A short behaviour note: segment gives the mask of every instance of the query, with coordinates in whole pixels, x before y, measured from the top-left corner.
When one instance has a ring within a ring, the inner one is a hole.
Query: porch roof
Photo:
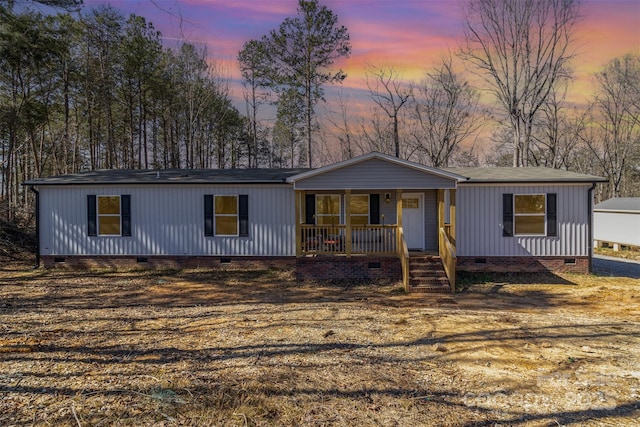
[[[458,174],[400,159],[377,152],[372,152],[367,154],[288,177],[287,182],[293,184],[295,189],[302,190],[367,190],[371,189],[380,190],[410,190],[456,188],[457,182],[466,180],[467,178]]]

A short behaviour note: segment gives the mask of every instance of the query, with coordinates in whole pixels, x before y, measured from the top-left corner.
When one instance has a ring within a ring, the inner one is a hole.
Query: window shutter
[[[96,195],[87,195],[87,230],[88,236],[97,236],[97,210]]]
[[[557,193],[547,193],[547,204],[546,208],[547,220],[547,236],[557,236]]]
[[[249,234],[248,209],[248,195],[239,195],[239,204],[238,208],[239,224],[239,236],[243,237],[247,237]]]
[[[315,194],[305,194],[305,224],[315,224]]]
[[[503,236],[513,236],[513,224],[514,220],[513,203],[513,194],[503,194]]]
[[[205,236],[213,236],[214,234],[213,219],[214,215],[213,208],[213,195],[204,195],[204,232]]]
[[[369,194],[369,224],[380,224],[380,194]]]
[[[121,195],[121,219],[122,225],[121,236],[131,236],[131,195]]]

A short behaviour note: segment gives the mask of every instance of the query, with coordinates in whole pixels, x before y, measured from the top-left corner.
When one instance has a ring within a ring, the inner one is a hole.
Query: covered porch
[[[291,177],[295,191],[296,257],[322,257],[324,263],[330,257],[373,259],[381,257],[399,258],[403,283],[406,290],[410,288],[410,270],[411,254],[425,256],[439,257],[444,267],[451,289],[455,287],[455,189],[459,177],[449,173],[376,153],[371,154]]]

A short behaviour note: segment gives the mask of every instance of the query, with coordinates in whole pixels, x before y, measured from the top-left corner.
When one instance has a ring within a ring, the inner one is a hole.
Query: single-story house
[[[454,287],[456,270],[479,271],[556,271],[589,272],[592,253],[592,189],[600,177],[544,168],[433,168],[375,152],[315,169],[155,170],[102,170],[30,180],[24,183],[37,194],[38,260],[47,267],[62,264],[120,265],[124,264],[225,266],[254,264],[285,265],[294,268],[301,279],[359,278],[403,280],[406,289],[423,287],[426,291]]]
[[[612,198],[597,204],[594,208],[594,236],[596,248],[600,243],[612,243],[614,250],[618,250],[620,245],[640,247],[640,198],[630,198]]]

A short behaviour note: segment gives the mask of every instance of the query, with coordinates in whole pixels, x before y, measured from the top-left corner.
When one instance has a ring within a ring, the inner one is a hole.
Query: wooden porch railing
[[[350,242],[347,242],[347,226],[343,224],[335,225],[312,225],[300,224],[301,243],[301,254],[343,254],[347,255],[358,254],[388,255],[397,253],[397,239],[398,227],[394,225],[351,225],[350,230]]]
[[[398,231],[398,255],[400,258],[402,271],[402,275],[403,287],[406,293],[409,291],[409,253],[404,236],[403,228],[399,226]]]
[[[441,259],[448,279],[450,284],[451,292],[455,294],[456,274],[456,253],[455,248],[451,242],[447,232],[444,227],[440,227],[439,232],[439,254]]]

